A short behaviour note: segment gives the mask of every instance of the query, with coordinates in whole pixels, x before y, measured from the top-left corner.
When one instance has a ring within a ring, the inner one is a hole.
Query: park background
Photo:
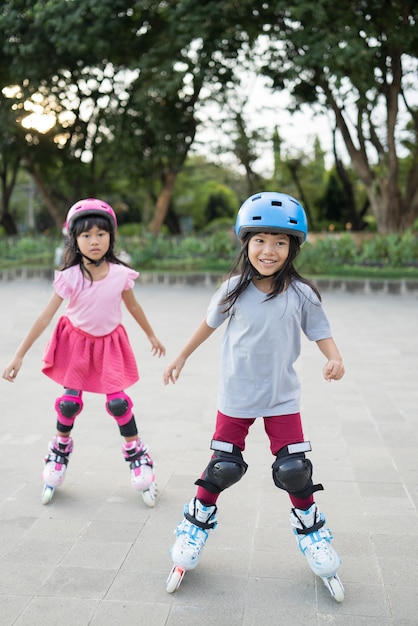
[[[312,276],[329,275],[414,278],[418,275],[418,124],[417,89],[418,50],[417,7],[406,1],[353,2],[337,7],[331,0],[282,2],[168,0],[163,2],[137,1],[60,0],[36,1],[12,0],[1,5],[0,26],[2,48],[0,118],[0,253],[2,269],[14,265],[53,265],[57,249],[63,245],[62,225],[69,206],[82,197],[99,196],[112,204],[118,214],[120,244],[137,268],[168,271],[225,271],[238,248],[233,232],[235,214],[246,197],[261,190],[285,191],[300,200],[307,211],[310,234],[299,269]]]

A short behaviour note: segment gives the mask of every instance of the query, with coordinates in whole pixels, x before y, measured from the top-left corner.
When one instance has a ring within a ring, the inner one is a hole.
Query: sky
[[[331,123],[330,116],[323,114],[314,115],[312,108],[306,106],[298,113],[290,114],[288,110],[290,97],[285,91],[272,93],[263,83],[262,78],[254,77],[245,87],[240,97],[245,104],[242,110],[246,121],[250,130],[265,129],[265,137],[269,141],[276,126],[282,141],[282,151],[285,156],[296,156],[307,150],[312,156],[315,140],[318,136],[322,148],[326,154],[325,158],[326,166],[330,167],[333,162]],[[227,149],[228,136],[226,128],[219,124],[221,114],[217,105],[213,103],[206,106],[202,113],[204,123],[197,129],[195,150],[200,154],[211,157],[216,161],[228,165],[234,165],[234,158]],[[270,141],[259,149],[260,156],[254,164],[254,170],[263,175],[272,175],[274,166],[272,145]],[[209,146],[213,142],[223,145],[226,151],[223,155],[211,155]],[[344,147],[340,145],[341,149],[345,151]]]

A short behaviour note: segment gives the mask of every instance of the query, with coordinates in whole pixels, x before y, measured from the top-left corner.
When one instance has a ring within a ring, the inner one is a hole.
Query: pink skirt
[[[105,394],[114,393],[125,389],[139,380],[139,376],[135,358],[125,329],[121,324],[110,334],[98,337],[89,334],[73,326],[68,317],[63,316],[59,320],[51,338],[45,348],[43,356],[43,373],[64,387],[74,389]]]

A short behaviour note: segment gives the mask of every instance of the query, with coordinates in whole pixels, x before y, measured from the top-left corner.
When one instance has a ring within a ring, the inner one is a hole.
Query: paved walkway
[[[302,379],[305,433],[313,445],[314,478],[326,486],[316,497],[336,538],[334,544],[344,560],[340,573],[346,589],[346,600],[338,605],[311,573],[296,546],[288,521],[289,503],[286,494],[276,489],[271,479],[271,458],[261,422],[252,427],[245,456],[250,468],[242,481],[225,492],[219,500],[219,523],[208,543],[200,566],[186,576],[179,590],[170,596],[164,589],[171,563],[168,552],[184,504],[194,493],[193,482],[207,463],[214,420],[221,330],[192,356],[177,386],[164,387],[161,381],[164,365],[171,359],[203,316],[213,290],[212,286],[137,285],[137,295],[168,352],[166,359],[153,359],[143,334],[128,317],[125,321],[143,376],[132,390],[140,430],[154,455],[160,490],[159,503],[149,510],[131,489],[117,428],[105,411],[103,397],[85,393],[85,408],[74,429],[75,448],[65,483],[49,506],[40,504],[42,459],[55,425],[53,406],[58,387],[40,373],[40,358],[51,327],[29,353],[14,385],[2,381],[0,436],[0,626],[132,626],[219,626],[292,625],[397,626],[418,625],[416,591],[418,584],[418,383],[418,299],[415,294],[395,295],[324,292],[324,302],[348,370],[343,382],[328,384],[321,379],[322,358],[315,345],[305,342],[299,368]],[[1,356],[3,368],[36,315],[50,295],[50,282],[40,279],[0,283]]]

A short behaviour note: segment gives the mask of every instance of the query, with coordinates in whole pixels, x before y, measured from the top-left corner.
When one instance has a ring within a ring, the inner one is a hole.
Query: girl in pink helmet
[[[69,458],[74,446],[71,434],[75,419],[83,407],[82,392],[87,391],[106,395],[106,410],[116,421],[124,441],[122,454],[130,466],[131,480],[134,489],[140,491],[146,504],[154,507],[156,495],[156,486],[152,460],[147,447],[139,438],[135,418],[132,412],[133,402],[124,390],[139,380],[136,361],[124,327],[121,323],[122,315],[122,302],[142,329],[150,342],[153,355],[160,357],[165,354],[165,349],[155,334],[133,291],[134,283],[139,274],[116,256],[113,248],[117,223],[115,214],[111,206],[99,199],[90,198],[78,201],[68,212],[66,222],[68,241],[62,270],[55,272],[54,291],[46,307],[36,320],[3,373],[3,378],[13,383],[21,367],[24,356],[48,325],[64,300],[68,301],[65,314],[59,320],[44,352],[42,372],[64,387],[64,392],[56,399],[57,431],[49,445],[42,476],[44,483],[42,498],[44,505],[50,501],[56,488],[63,483]]]

